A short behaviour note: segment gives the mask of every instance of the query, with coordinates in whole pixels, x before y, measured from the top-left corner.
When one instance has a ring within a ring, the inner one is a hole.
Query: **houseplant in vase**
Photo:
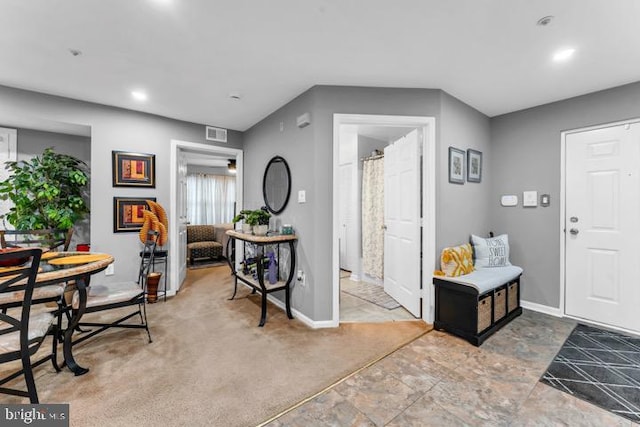
[[[235,215],[232,221],[234,224],[242,221],[242,231],[245,233],[251,233],[252,229],[252,227],[246,220],[247,215],[252,211],[250,210],[241,210],[239,214]]]
[[[11,161],[5,163],[5,169],[10,172],[10,176],[4,181],[0,182],[0,200],[11,200],[13,205],[8,212],[0,216],[18,230],[69,229],[78,221],[82,220],[90,212],[87,204],[88,168],[84,162],[70,155],[55,153],[52,148],[46,148],[41,156],[37,156],[29,160]]]
[[[269,225],[269,221],[271,214],[264,208],[254,210],[243,210],[237,215],[233,219],[234,224],[242,219],[246,225],[251,226],[253,230],[253,234],[258,235],[266,235],[268,230]]]

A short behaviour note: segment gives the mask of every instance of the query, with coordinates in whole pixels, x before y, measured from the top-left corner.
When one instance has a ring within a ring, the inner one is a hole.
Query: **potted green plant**
[[[53,228],[58,229],[69,229],[78,221],[82,219],[90,212],[86,202],[86,191],[88,184],[88,172],[87,165],[82,161],[70,155],[55,153],[52,148],[47,148],[40,157],[36,156],[30,160],[12,161],[5,163],[5,169],[10,171],[10,176],[4,181],[0,183],[0,200],[10,200],[13,204],[8,213],[0,215],[2,219],[7,221],[18,230],[36,230]]]
[[[268,230],[269,220],[271,215],[266,209],[263,208],[255,210],[241,210],[240,213],[235,216],[232,221],[235,223],[242,220],[244,224],[253,227],[254,234],[259,235],[265,235]]]

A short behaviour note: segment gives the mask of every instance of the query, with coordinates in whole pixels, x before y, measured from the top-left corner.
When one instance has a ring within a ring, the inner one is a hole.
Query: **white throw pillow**
[[[509,250],[508,235],[504,234],[499,236],[491,238],[484,238],[474,235],[471,236],[474,249],[475,265],[476,268],[496,267],[510,266],[509,257]]]

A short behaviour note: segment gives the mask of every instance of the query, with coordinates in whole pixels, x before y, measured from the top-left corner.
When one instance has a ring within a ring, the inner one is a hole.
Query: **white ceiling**
[[[159,114],[164,116],[239,130],[245,130],[305,90],[317,84],[400,87],[441,88],[488,115],[492,116],[640,80],[640,0],[627,0],[268,0],[1,0],[0,5],[0,84]],[[567,45],[576,48],[574,59],[564,65],[551,62],[552,52]],[[129,93],[135,89],[147,90],[149,98],[144,104],[132,100]],[[536,21],[547,14],[556,17],[547,27],[536,26]],[[242,94],[240,102],[228,98],[231,91]],[[67,49],[79,49],[84,53],[74,58]]]

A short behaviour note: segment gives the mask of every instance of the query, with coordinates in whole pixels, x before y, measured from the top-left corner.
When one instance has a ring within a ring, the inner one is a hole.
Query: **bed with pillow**
[[[435,315],[434,328],[452,333],[465,339],[477,346],[481,345],[486,339],[507,323],[522,313],[520,302],[520,278],[523,272],[522,268],[512,265],[509,260],[509,244],[507,234],[494,237],[484,238],[475,235],[471,235],[471,243],[443,249],[441,256],[441,270],[436,272],[433,281],[435,288]]]

